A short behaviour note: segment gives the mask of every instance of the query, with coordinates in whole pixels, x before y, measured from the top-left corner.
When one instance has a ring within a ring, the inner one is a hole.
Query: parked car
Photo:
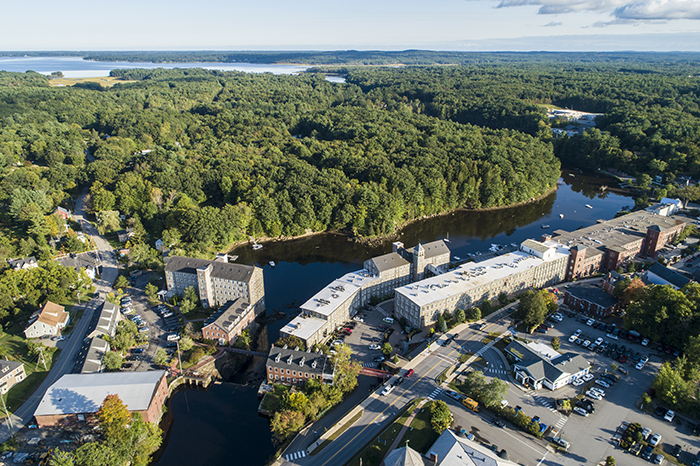
[[[649,342],[650,341],[646,338],[645,338],[641,341],[641,345],[645,347],[648,346]]]
[[[593,399],[598,400],[602,400],[602,399],[601,395],[595,392],[593,392],[590,390],[589,389],[586,393],[586,395]]]
[[[672,422],[675,416],[675,412],[672,410],[668,410],[665,415],[664,418],[664,420],[668,422]]]
[[[610,386],[606,381],[599,379],[595,381],[596,384],[601,386],[605,388],[610,388]]]
[[[502,421],[498,419],[495,419],[492,421],[494,425],[498,426],[496,427],[504,428],[505,426],[505,425]]]
[[[636,364],[635,367],[638,370],[642,370],[644,368],[645,364],[641,362],[640,362]]]
[[[577,340],[577,336],[575,335],[571,335],[568,340],[569,342],[573,343]]]
[[[405,377],[408,378],[412,375],[414,374],[414,370],[412,369],[411,369],[406,372]]]
[[[377,357],[376,356],[373,360],[374,362],[381,363],[385,361],[386,359],[385,357],[381,356]]]
[[[649,441],[650,445],[655,447],[656,446],[659,444],[662,438],[661,434],[659,433],[657,433],[653,435]]]
[[[381,349],[380,345],[376,344],[371,344],[370,346],[369,344],[369,349],[372,350],[379,350]]]
[[[572,382],[572,385],[577,387],[578,386],[582,385],[584,383],[583,379],[577,379]]]
[[[588,382],[594,379],[594,376],[592,374],[588,373],[589,374],[586,374],[582,377],[584,381]]]
[[[618,371],[626,375],[630,374],[629,373],[629,371],[625,368],[621,366],[619,366],[618,369]]]
[[[672,454],[675,458],[679,458],[682,452],[682,448],[681,445],[677,444],[673,447]]]
[[[606,337],[611,339],[612,340],[618,340],[618,337],[615,335],[611,333],[608,333],[606,336]]]
[[[641,433],[644,440],[646,441],[649,437],[651,435],[652,431],[651,429],[647,427],[648,428],[644,428]]]
[[[388,324],[392,324],[394,323],[394,319],[390,317],[385,317],[382,321]]]
[[[593,387],[588,390],[590,391],[598,394],[602,397],[605,397],[605,391],[597,387]]]
[[[646,355],[642,357],[640,361],[641,362],[645,364],[647,363],[649,359]]]
[[[586,410],[577,406],[573,408],[573,411],[582,416],[586,417],[590,414]]]
[[[581,329],[577,329],[574,333],[574,335],[578,337],[579,336],[580,336],[582,332]]]
[[[653,456],[652,461],[655,464],[660,465],[664,464],[665,459],[664,458],[661,454],[658,453]]]
[[[582,347],[587,348],[591,344],[590,340],[585,340],[582,345]]]
[[[595,345],[601,345],[603,343],[603,339],[602,337],[598,337],[595,341]]]
[[[646,460],[650,460],[652,456],[653,452],[653,447],[649,446],[645,446],[641,453],[641,457]]]

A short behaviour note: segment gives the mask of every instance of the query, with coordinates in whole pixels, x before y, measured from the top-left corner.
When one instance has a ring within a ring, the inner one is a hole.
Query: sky
[[[319,0],[188,0],[124,0],[117,2],[86,0],[2,0],[3,24],[0,30],[0,51],[93,50],[398,50],[410,49],[479,51],[488,50],[618,51],[623,50],[658,51],[700,51],[700,0],[357,0],[349,1]]]

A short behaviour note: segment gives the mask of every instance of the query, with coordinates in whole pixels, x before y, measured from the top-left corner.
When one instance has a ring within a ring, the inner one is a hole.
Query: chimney
[[[428,455],[429,455],[429,459],[436,464],[438,463],[438,455],[436,452],[432,451],[430,451]]]

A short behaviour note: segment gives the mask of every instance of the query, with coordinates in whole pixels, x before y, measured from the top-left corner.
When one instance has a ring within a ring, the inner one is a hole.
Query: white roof
[[[546,260],[522,251],[516,251],[489,259],[478,263],[472,262],[466,263],[449,272],[398,288],[395,291],[405,296],[420,307],[456,295],[460,296],[472,289],[483,286],[495,280],[504,278],[531,268],[569,255],[569,248],[553,241],[547,241],[545,245],[553,248],[554,252],[545,256]]]
[[[318,332],[327,321],[314,317],[309,317],[297,316],[280,330],[283,333],[296,336],[304,340],[307,340]]]
[[[124,372],[81,374],[65,374],[47,390],[35,412],[35,416],[92,413],[97,412],[107,395],[117,394],[130,411],[147,410],[154,394],[159,380],[164,376],[165,371],[148,371],[144,372]]]
[[[379,279],[380,278],[370,275],[367,270],[363,269],[358,271],[347,274],[335,280],[315,294],[315,295],[301,306],[302,311],[313,311],[324,315],[329,316],[343,303],[363,287]]]

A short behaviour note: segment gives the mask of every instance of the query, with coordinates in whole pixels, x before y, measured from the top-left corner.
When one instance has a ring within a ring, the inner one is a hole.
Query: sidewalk
[[[424,404],[429,400],[423,398],[414,409],[410,416],[408,417],[399,433],[392,444],[387,451],[387,455],[385,457],[392,453],[398,446],[404,435],[409,428],[413,420],[417,414]]]

